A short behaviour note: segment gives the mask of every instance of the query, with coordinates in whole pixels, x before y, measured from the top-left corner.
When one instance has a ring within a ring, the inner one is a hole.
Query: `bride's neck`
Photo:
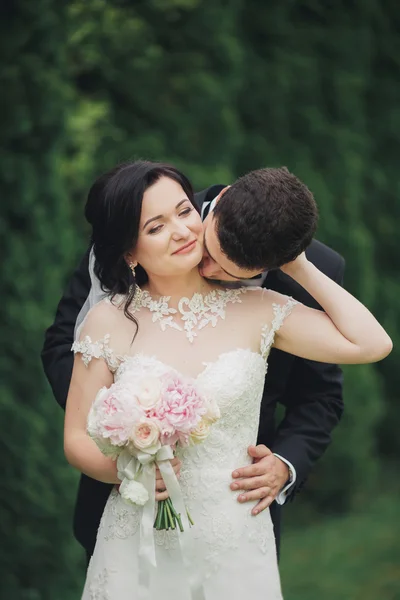
[[[163,277],[151,275],[147,283],[143,288],[149,292],[151,296],[155,297],[170,296],[171,302],[178,301],[183,297],[191,298],[196,293],[207,293],[212,287],[199,273],[197,268],[184,275]]]

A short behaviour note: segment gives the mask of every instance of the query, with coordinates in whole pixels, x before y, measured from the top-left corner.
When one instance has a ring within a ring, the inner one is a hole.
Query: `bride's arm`
[[[64,452],[69,463],[83,473],[94,479],[107,483],[120,483],[117,474],[116,462],[104,456],[95,443],[86,432],[88,414],[92,403],[99,389],[104,386],[109,387],[114,380],[104,360],[94,358],[87,368],[84,364],[81,355],[77,354],[75,357],[71,381],[66,406],[64,432]]]
[[[392,340],[368,309],[349,293],[321,272],[303,254],[298,258],[281,269],[296,281],[320,304],[325,313],[302,305],[296,306],[289,318],[288,317],[275,335],[274,346],[281,350],[307,359],[324,362],[350,364],[375,362],[382,359],[392,351]]]

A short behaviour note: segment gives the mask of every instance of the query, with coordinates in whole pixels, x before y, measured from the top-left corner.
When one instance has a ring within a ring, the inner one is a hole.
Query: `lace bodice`
[[[73,351],[82,355],[83,361],[87,367],[93,358],[104,360],[112,373],[116,372],[120,364],[136,353],[158,357],[185,375],[196,376],[204,365],[233,349],[247,349],[260,354],[266,361],[274,341],[275,334],[297,302],[291,298],[279,295],[280,302],[264,301],[268,290],[247,287],[230,290],[215,290],[205,296],[196,293],[191,299],[182,298],[176,310],[169,306],[167,296],[155,301],[148,293],[139,291],[131,308],[135,315],[139,313],[139,328],[137,333],[121,311],[121,297],[112,302],[107,298],[91,311],[97,319],[94,324],[90,312],[88,322],[84,325],[80,339],[73,344]],[[227,312],[227,304],[240,304]],[[181,324],[174,317],[179,311],[181,318]],[[114,321],[113,325],[107,331],[107,321]],[[194,339],[198,337],[201,331],[201,336],[191,348]],[[252,291],[257,293],[247,302]],[[184,369],[189,362],[192,368]],[[248,298],[241,298],[245,293]],[[134,336],[134,344],[130,343]]]
[[[240,296],[244,290],[240,289],[221,290],[219,289],[212,290],[205,295],[198,293],[194,294],[192,298],[185,297],[181,298],[176,309],[169,306],[170,297],[162,297],[158,300],[154,300],[147,291],[137,290],[132,305],[132,312],[135,313],[139,311],[143,308],[147,308],[153,315],[153,322],[158,322],[163,332],[168,326],[179,331],[184,331],[189,342],[193,342],[199,331],[209,325],[216,327],[219,318],[225,319],[225,308],[228,303],[241,302]],[[182,322],[180,325],[174,317],[179,314]]]

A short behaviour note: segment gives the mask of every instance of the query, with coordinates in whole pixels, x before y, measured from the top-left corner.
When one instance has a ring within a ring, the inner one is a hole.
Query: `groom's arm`
[[[60,406],[65,408],[73,366],[73,355],[71,348],[73,341],[75,324],[79,313],[90,291],[89,258],[90,249],[88,249],[76,270],[73,274],[59,303],[54,322],[46,331],[44,344],[41,355],[43,367],[56,399]]]
[[[285,415],[277,430],[271,451],[284,459],[294,467],[295,477],[293,484],[286,489],[286,499],[291,498],[301,489],[318,459],[322,456],[331,441],[332,432],[339,422],[344,409],[342,393],[343,389],[343,378],[341,370],[338,366],[301,359],[295,359],[288,387],[284,396],[279,400],[285,407]],[[281,502],[285,500],[284,496],[278,496]]]
[[[271,449],[278,456],[293,467],[295,475],[295,479],[292,484],[285,489],[285,494],[277,496],[280,503],[291,497],[301,489],[316,462],[323,454],[330,443],[332,432],[339,422],[344,410],[343,397],[343,378],[342,371],[338,365],[307,360],[295,357],[285,391],[279,401],[285,408],[285,416],[279,425],[274,438],[274,442]],[[336,268],[331,278],[336,281],[339,285],[343,285],[344,270],[344,260],[340,257]],[[318,308],[313,299],[308,302],[301,298],[305,303]]]

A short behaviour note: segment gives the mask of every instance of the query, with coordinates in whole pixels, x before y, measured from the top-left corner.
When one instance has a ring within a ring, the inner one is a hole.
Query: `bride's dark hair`
[[[137,245],[143,197],[146,190],[163,177],[167,177],[177,182],[182,187],[194,207],[192,184],[182,173],[172,166],[167,164],[140,160],[120,164],[98,178],[90,188],[85,208],[85,217],[92,227],[92,241],[95,258],[94,271],[100,282],[102,289],[113,297],[118,294],[127,295],[124,312],[127,317],[136,322],[128,310],[136,290],[136,286],[144,283],[148,276],[139,264],[136,268],[136,274],[134,278],[124,256]]]

